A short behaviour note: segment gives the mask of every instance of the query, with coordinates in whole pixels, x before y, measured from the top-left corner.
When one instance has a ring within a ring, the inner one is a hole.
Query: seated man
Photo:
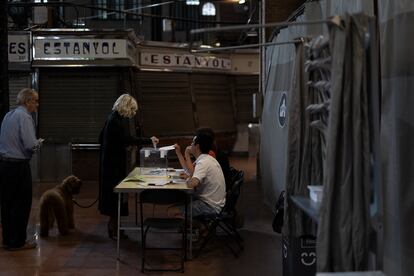
[[[194,138],[189,150],[190,152],[196,158],[193,175],[187,179],[187,186],[195,189],[194,198],[192,205],[192,213],[194,217],[207,214],[218,214],[224,206],[226,194],[226,188],[224,176],[220,165],[215,158],[208,154],[214,141],[210,135],[203,133],[199,133]],[[179,208],[183,211],[183,206]]]
[[[203,128],[198,128],[196,132],[196,134],[201,133],[206,133],[206,134],[211,136],[213,140],[213,142],[211,150],[209,151],[209,155],[210,155],[216,159],[220,165],[225,179],[226,185],[226,192],[230,186],[231,179],[230,166],[229,159],[226,153],[220,149],[216,143],[215,138],[215,134],[212,128],[206,127]]]
[[[210,128],[205,127],[203,128],[199,128],[196,132],[196,136],[201,133],[211,136],[212,141],[212,145],[210,150],[209,150],[208,154],[216,159],[220,165],[225,179],[227,190],[229,186],[230,182],[231,173],[230,172],[230,165],[229,160],[226,153],[219,149],[215,141],[215,136],[214,131]],[[186,174],[182,174],[181,177],[186,179],[188,177],[192,176],[194,172],[194,164],[191,158],[191,146],[188,146],[185,150],[184,157],[181,152],[181,148],[177,143],[173,146],[175,147],[177,156],[180,163]]]

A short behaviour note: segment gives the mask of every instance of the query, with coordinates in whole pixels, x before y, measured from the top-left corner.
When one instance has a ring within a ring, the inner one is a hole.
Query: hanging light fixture
[[[239,0],[238,3],[241,4],[245,4],[246,2],[246,0]]]
[[[206,2],[202,7],[202,15],[205,16],[215,16],[216,14],[216,9],[213,3],[209,2]]]
[[[200,4],[199,0],[186,0],[186,5],[199,5]]]

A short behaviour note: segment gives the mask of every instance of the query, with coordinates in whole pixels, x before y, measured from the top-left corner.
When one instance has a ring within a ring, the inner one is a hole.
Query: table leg
[[[192,257],[192,248],[193,234],[192,230],[193,226],[193,222],[192,207],[192,195],[190,195],[190,233],[189,238],[190,236],[189,243],[189,258],[191,261]]]
[[[135,225],[138,225],[138,195],[139,194],[135,193]]]
[[[121,217],[120,215],[121,211],[121,193],[118,193],[118,210],[117,231],[117,258],[119,261],[120,257],[120,235]]]

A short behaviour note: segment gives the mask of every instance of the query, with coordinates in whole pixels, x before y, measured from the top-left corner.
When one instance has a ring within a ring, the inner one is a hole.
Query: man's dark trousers
[[[3,244],[5,248],[17,248],[23,246],[26,241],[26,232],[32,204],[32,181],[29,160],[19,161],[6,161],[2,160],[0,163],[0,178],[1,200],[1,216],[3,240]]]

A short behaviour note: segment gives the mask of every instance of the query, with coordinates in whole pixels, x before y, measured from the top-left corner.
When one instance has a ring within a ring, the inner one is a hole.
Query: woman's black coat
[[[114,187],[127,176],[126,151],[126,147],[130,145],[151,144],[151,139],[135,137],[129,134],[128,119],[120,115],[117,111],[113,111],[109,116],[105,123],[105,125],[100,134],[99,141],[101,145],[100,156],[99,190],[99,209],[101,214],[116,217],[117,215],[118,196],[113,191]],[[128,203],[123,200],[121,207],[121,215],[128,215]]]

